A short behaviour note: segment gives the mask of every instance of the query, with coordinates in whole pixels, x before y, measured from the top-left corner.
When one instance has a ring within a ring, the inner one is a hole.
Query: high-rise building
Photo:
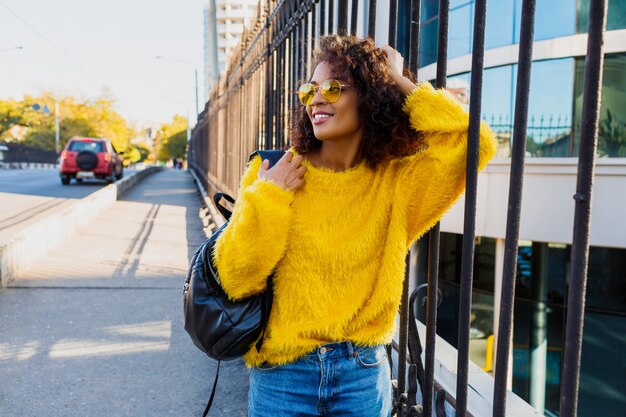
[[[257,15],[258,0],[210,0],[204,10],[204,75],[205,83],[204,90],[205,100],[208,99],[210,90],[222,74],[227,70],[228,62],[227,58],[231,55],[231,50],[239,45],[245,25]]]

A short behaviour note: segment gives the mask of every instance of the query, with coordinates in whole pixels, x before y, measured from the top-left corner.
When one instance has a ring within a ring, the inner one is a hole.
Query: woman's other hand
[[[384,45],[379,48],[384,51],[387,55],[390,70],[393,81],[397,84],[402,94],[406,96],[410,94],[416,86],[415,84],[403,75],[404,59],[400,53],[389,45]]]
[[[258,178],[270,180],[288,191],[294,191],[299,188],[305,183],[303,177],[306,170],[306,166],[302,165],[303,156],[299,155],[294,158],[294,155],[292,151],[287,151],[279,161],[269,170],[269,160],[264,160],[258,174]]]

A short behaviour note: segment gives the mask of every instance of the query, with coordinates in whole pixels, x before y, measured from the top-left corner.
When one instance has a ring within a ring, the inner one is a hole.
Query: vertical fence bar
[[[369,4],[368,27],[368,36],[372,38],[373,39],[375,38],[376,18],[376,9],[377,1],[375,0],[370,0]]]
[[[326,0],[320,0],[320,4],[319,8],[320,12],[319,21],[319,33],[322,37],[325,33],[325,20],[327,16],[326,15]]]
[[[397,10],[397,0],[390,0],[390,8],[391,8],[389,17],[389,21],[388,26],[389,26],[388,37],[388,45],[393,48],[397,48],[397,40],[396,36],[397,26],[397,12],[394,12],[394,9]]]
[[[398,360],[397,389],[395,401],[398,417],[404,417],[406,405],[406,384],[407,362],[406,364],[408,341],[408,315],[409,281],[408,276],[410,261],[410,251],[406,258],[405,277],[403,283],[403,288],[399,312],[399,337]],[[395,33],[396,27],[396,15],[391,12],[389,20],[390,31],[388,45],[394,48],[396,47],[396,37]],[[392,27],[394,32],[392,36]]]
[[[338,0],[338,23],[337,34],[344,35],[348,33],[347,27],[348,23],[348,0]]]
[[[438,222],[429,233],[429,253],[427,299],[426,330],[425,355],[425,382],[423,403],[424,415],[430,417],[433,413],[434,379],[434,363],[436,335],[437,307],[438,277],[439,251],[440,226]],[[449,10],[449,0],[439,0],[439,16],[436,82],[437,88],[445,88],[446,84]]]
[[[277,92],[277,112],[276,116],[277,132],[277,149],[282,149],[283,139],[283,119],[284,107],[283,103],[284,91],[284,79],[283,75],[284,63],[284,55],[283,51],[284,45],[284,41],[279,44],[277,51],[278,53],[277,78],[278,83]],[[283,30],[281,25],[281,32]]]
[[[357,0],[352,0],[351,5],[351,15],[350,34],[355,37],[357,30],[358,13],[359,1]]]
[[[406,391],[407,358],[408,338],[408,316],[409,282],[410,250],[405,261],[405,277],[403,283],[403,288],[400,308],[399,313],[400,317],[399,330],[398,368],[397,378],[398,384],[396,404],[398,409],[398,417],[404,417],[404,412],[406,405]]]
[[[301,74],[301,61],[300,63],[301,58],[300,53],[301,55],[301,50],[300,46],[302,41],[300,33],[300,24],[296,23],[293,30],[295,32],[294,53],[294,65],[295,79],[297,83],[302,79]]]
[[[477,177],[479,153],[481,101],[482,95],[484,46],[486,15],[486,0],[476,0],[475,4],[474,25],[474,33],[472,57],[470,97],[470,114],[468,134],[468,145],[466,172],[465,210],[464,223],[461,277],[461,287],[459,305],[458,343],[456,399],[456,415],[462,417],[466,416],[467,408],[470,319],[472,300],[473,265],[474,261],[477,188]]]
[[[309,40],[310,40],[308,31],[309,27],[309,14],[304,14],[302,22],[303,26],[304,36],[303,34],[305,40],[302,44],[303,48],[303,67],[302,69],[303,73],[303,77],[307,77],[308,75],[309,47]]]
[[[409,69],[417,76],[419,65],[419,54],[420,32],[421,6],[421,0],[412,0],[411,7],[411,24],[410,35],[411,37],[409,51]]]
[[[416,316],[413,311],[409,311],[408,326],[408,338],[407,343],[411,361],[414,365],[409,368],[409,393],[407,407],[410,409],[416,402],[416,393],[412,392],[411,387],[419,385],[423,399],[424,381],[424,367],[421,358],[421,354],[423,350],[418,335],[416,320]],[[412,18],[410,34],[409,57],[409,69],[417,76],[419,64],[416,58],[419,48],[419,18],[421,6],[421,0],[412,0],[411,4]],[[420,251],[419,258],[424,255]],[[411,308],[411,303],[408,303],[409,309]],[[419,305],[419,302],[415,304]]]
[[[271,96],[272,98],[270,111],[271,115],[271,130],[272,144],[270,149],[275,149],[276,144],[277,130],[277,122],[278,120],[277,113],[279,101],[277,97],[278,93],[277,88],[277,83],[278,55],[276,50],[270,53],[272,57],[271,92]],[[276,31],[274,29],[273,33],[276,35]],[[272,37],[275,39],[275,36]]]
[[[272,128],[271,118],[272,86],[271,88],[272,80],[272,60],[269,51],[271,43],[270,28],[271,23],[269,20],[269,12],[266,23],[266,31],[265,35],[266,39],[266,50],[264,54],[265,58],[265,107],[264,111],[265,115],[265,121],[264,136],[265,144],[264,149],[271,149],[271,134]]]
[[[312,33],[311,40],[311,49],[312,51],[315,47],[317,36],[316,29],[317,31],[317,22],[316,9],[316,5],[314,2],[311,6],[311,35]]]
[[[493,407],[493,417],[504,417],[506,412],[506,398],[509,370],[509,352],[511,347],[514,300],[521,205],[523,182],[528,106],[533,44],[535,5],[535,0],[523,0],[522,9],[520,42],[518,62],[519,64],[517,82],[510,180],[508,204],[506,238],[504,257],[496,358]]]
[[[328,0],[328,29],[327,33],[329,34],[333,34],[335,29],[334,16],[334,0]]]
[[[305,21],[301,19],[298,23],[298,28],[300,35],[300,43],[299,60],[298,65],[299,67],[300,79],[304,79],[306,76],[305,68],[306,58],[306,46],[307,38]]]
[[[590,3],[587,51],[585,62],[584,91],[581,127],[581,133],[576,192],[575,197],[575,210],[573,240],[571,258],[571,272],[567,294],[567,312],[564,355],[560,401],[560,415],[566,417],[575,417],[577,413],[580,365],[582,345],[589,248],[589,235],[596,150],[598,135],[598,125],[602,80],[604,35],[606,24],[607,0],[592,0]]]

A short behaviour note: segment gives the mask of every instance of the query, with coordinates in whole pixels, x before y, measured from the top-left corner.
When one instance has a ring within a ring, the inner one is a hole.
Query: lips
[[[311,117],[312,119],[312,123],[315,125],[319,125],[324,123],[334,116],[333,114],[326,112],[320,111],[317,111],[313,112]]]

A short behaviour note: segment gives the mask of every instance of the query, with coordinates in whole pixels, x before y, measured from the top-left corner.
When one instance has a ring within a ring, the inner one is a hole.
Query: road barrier
[[[31,162],[0,162],[0,169],[58,169],[58,164],[51,163]]]
[[[145,177],[163,168],[157,167],[150,167],[107,186],[76,202],[62,212],[50,216],[23,229],[12,239],[8,242],[0,245],[0,289],[5,288],[9,282],[19,277],[20,273],[37,262],[64,239],[72,235],[80,228],[85,226],[99,216],[101,212],[110,206],[116,201],[127,191]]]

